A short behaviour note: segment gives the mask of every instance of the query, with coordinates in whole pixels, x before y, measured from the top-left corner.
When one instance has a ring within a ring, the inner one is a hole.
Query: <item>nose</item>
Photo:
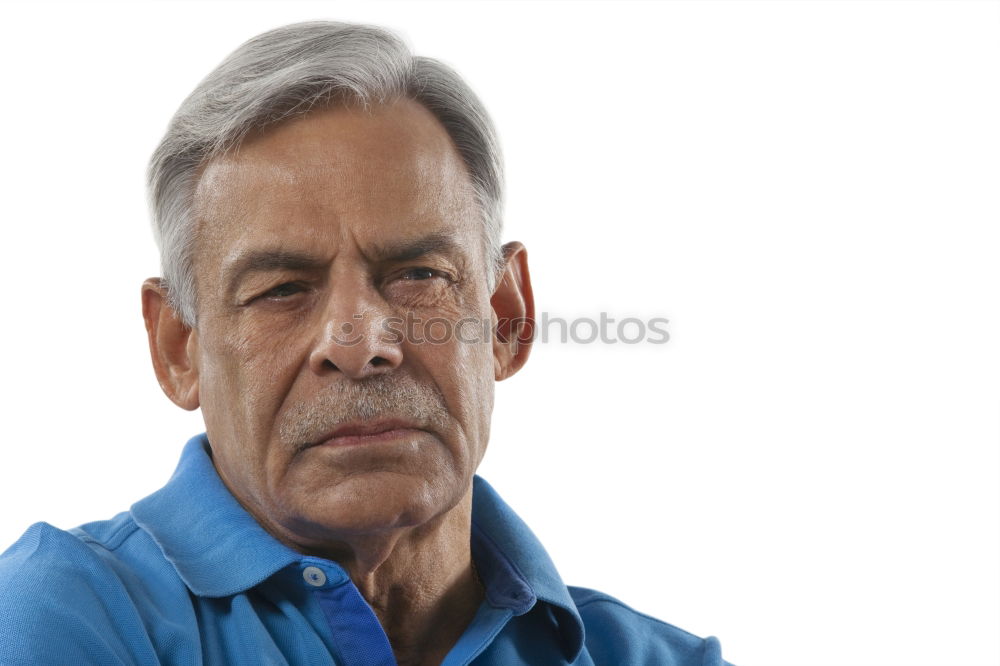
[[[331,295],[318,336],[309,357],[309,368],[318,375],[327,375],[339,372],[352,379],[361,379],[368,376],[390,372],[401,364],[403,358],[400,340],[394,341],[385,330],[386,314],[377,296],[365,288],[351,290],[354,294]]]

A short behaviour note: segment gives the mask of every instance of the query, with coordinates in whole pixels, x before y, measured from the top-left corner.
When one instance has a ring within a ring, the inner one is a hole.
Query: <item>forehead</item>
[[[472,229],[479,223],[466,168],[445,129],[427,109],[410,99],[366,110],[352,107],[339,107],[315,111],[249,138],[234,152],[212,159],[204,168],[195,194],[198,246],[196,256],[220,259],[259,244],[296,246],[334,241],[384,244],[398,239],[451,230],[458,234]]]

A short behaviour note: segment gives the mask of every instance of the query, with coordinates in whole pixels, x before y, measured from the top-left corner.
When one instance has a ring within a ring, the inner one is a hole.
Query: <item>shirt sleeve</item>
[[[158,662],[139,615],[120,578],[111,566],[79,538],[46,523],[36,523],[0,557],[0,663],[5,665],[38,664],[78,664],[82,665],[153,664]]]
[[[587,649],[596,664],[669,664],[679,666],[733,666],[723,660],[719,641],[714,637],[701,638],[672,625],[634,610],[614,597],[590,589],[570,587],[571,591],[585,625]]]

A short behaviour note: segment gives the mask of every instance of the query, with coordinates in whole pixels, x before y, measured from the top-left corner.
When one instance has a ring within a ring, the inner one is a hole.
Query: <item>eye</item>
[[[440,271],[434,269],[423,267],[408,268],[400,274],[400,278],[404,280],[417,281],[423,281],[438,277],[449,279],[448,275]]]
[[[274,300],[286,298],[304,290],[304,288],[302,284],[291,282],[283,283],[265,292],[258,297],[261,298],[272,299]]]

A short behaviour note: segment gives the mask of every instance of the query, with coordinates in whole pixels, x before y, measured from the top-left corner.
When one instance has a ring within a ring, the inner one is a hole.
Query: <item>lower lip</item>
[[[422,431],[416,429],[408,428],[393,429],[371,434],[339,436],[332,438],[321,443],[320,445],[326,447],[340,447],[360,445],[369,445],[390,442],[406,437],[410,437]]]

